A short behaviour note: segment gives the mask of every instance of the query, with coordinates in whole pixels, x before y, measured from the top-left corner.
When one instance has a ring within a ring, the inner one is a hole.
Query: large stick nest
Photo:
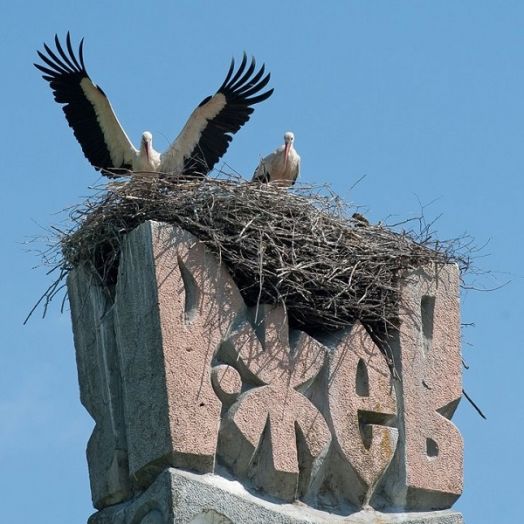
[[[276,186],[206,178],[201,180],[171,181],[152,175],[136,176],[127,182],[109,185],[104,191],[72,212],[74,228],[61,238],[62,258],[60,265],[63,274],[83,262],[90,262],[110,290],[116,281],[121,240],[124,235],[148,219],[179,225],[196,236],[226,264],[248,305],[263,303],[285,303],[291,325],[310,331],[331,331],[346,327],[358,319],[380,340],[385,335],[389,326],[395,325],[400,278],[404,272],[431,263],[466,262],[458,259],[447,244],[434,243],[430,237],[421,238],[410,232],[396,232],[383,225],[371,225],[359,218],[349,217],[350,210],[332,193],[310,188],[289,190]]]

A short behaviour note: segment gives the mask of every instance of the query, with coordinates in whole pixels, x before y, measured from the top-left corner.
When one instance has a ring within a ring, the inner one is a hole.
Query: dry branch
[[[127,182],[108,185],[97,197],[90,199],[71,213],[74,227],[60,238],[62,256],[60,268],[63,275],[82,262],[90,262],[110,290],[116,281],[121,239],[124,235],[148,219],[179,225],[196,236],[227,265],[247,304],[285,303],[292,325],[310,331],[331,331],[345,327],[359,319],[377,339],[381,339],[390,325],[394,325],[400,277],[403,271],[417,268],[431,262],[439,264],[458,262],[464,267],[468,261],[457,257],[449,244],[433,242],[427,231],[422,232],[422,239],[411,232],[396,232],[383,225],[370,225],[357,214],[355,219],[349,216],[350,210],[337,196],[324,189],[305,187],[289,191],[275,186],[247,183],[232,179],[167,180],[155,175],[135,176]]]

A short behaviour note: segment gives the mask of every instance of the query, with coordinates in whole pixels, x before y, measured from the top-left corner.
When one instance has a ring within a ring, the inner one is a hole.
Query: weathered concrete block
[[[116,293],[115,308],[116,330],[123,380],[130,473],[140,485],[147,485],[161,469],[169,465],[187,467],[202,472],[213,471],[220,422],[221,404],[212,387],[211,366],[213,358],[232,321],[245,308],[239,292],[229,275],[192,235],[177,228],[148,221],[127,236],[123,244]]]
[[[401,437],[394,469],[395,473],[389,480],[389,495],[393,503],[401,507],[413,509],[436,509],[450,507],[463,490],[463,440],[457,428],[450,420],[462,396],[460,337],[459,285],[459,272],[455,264],[439,268],[429,268],[415,272],[407,276],[399,305],[401,324],[398,335],[392,344],[396,365],[403,379],[397,384],[400,409],[399,428]]]
[[[359,507],[368,505],[376,485],[391,461],[397,445],[398,430],[394,427],[397,411],[395,393],[391,374],[384,357],[362,325],[358,321],[346,336],[341,337],[332,352],[330,357],[328,394],[330,419],[336,442],[335,452],[337,459],[333,461],[331,474],[335,475],[339,488],[350,501]]]
[[[324,349],[321,344],[304,333],[300,333],[291,349],[287,317],[282,307],[270,306],[257,309],[261,319],[255,323],[260,336],[257,336],[250,322],[244,321],[228,338],[230,361],[235,363],[247,382],[254,382],[255,386],[244,392],[223,419],[219,451],[219,455],[242,477],[248,476],[253,479],[255,485],[284,500],[293,500],[305,491],[314,463],[327,449],[331,436],[323,415],[298,389],[312,382],[322,367],[324,358]],[[302,467],[300,472],[297,445],[299,436],[302,444],[301,462]],[[298,485],[301,472],[303,486]]]
[[[89,520],[89,524],[164,524],[168,523],[185,524],[240,524],[244,523],[257,524],[326,524],[330,523],[367,524],[463,524],[462,515],[453,511],[440,511],[428,513],[383,513],[372,510],[363,511],[350,515],[344,513],[334,514],[313,509],[299,503],[278,503],[256,495],[245,489],[239,482],[227,479],[221,476],[210,474],[199,475],[171,468],[162,472],[151,486],[135,500],[108,508],[93,515]]]
[[[127,458],[127,448],[122,399],[122,388],[114,330],[112,301],[93,272],[81,265],[68,275],[68,288],[74,332],[74,337],[81,401],[95,421],[96,425],[87,446],[87,454],[93,503],[95,507],[99,508],[125,500],[131,496]]]
[[[457,269],[452,266],[405,275],[399,309],[401,326],[391,343],[400,380],[393,380],[383,355],[361,324],[320,340],[289,328],[285,307],[264,305],[248,310],[228,272],[193,236],[177,227],[147,221],[123,240],[117,283],[113,294],[106,293],[86,267],[71,272],[69,283],[82,401],[97,423],[87,449],[93,497],[96,508],[127,501],[93,516],[92,523],[220,522],[330,522],[351,514],[350,522],[412,522],[462,522],[454,512],[414,515],[380,514],[375,511],[421,511],[449,508],[462,490],[462,438],[450,420],[461,394],[461,372]],[[260,498],[243,490],[239,500],[237,482],[224,487],[216,474],[217,461]],[[201,478],[175,471],[165,472],[170,466],[189,469],[205,475]],[[268,494],[282,503],[268,508]],[[231,513],[223,501],[230,501],[239,513]],[[301,504],[283,504],[301,499]]]

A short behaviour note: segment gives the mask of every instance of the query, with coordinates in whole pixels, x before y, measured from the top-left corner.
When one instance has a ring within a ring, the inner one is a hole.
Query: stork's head
[[[288,131],[284,135],[284,145],[285,143],[284,152],[284,170],[287,168],[288,158],[291,147],[292,148],[294,140],[294,135],[293,133]]]
[[[152,133],[148,131],[145,131],[142,136],[142,142],[144,145],[148,144],[152,144]]]
[[[145,151],[144,152],[149,163],[150,159],[152,148],[152,135],[149,131],[145,131],[142,136],[141,143],[141,151]]]
[[[284,134],[284,142],[286,145],[289,144],[293,144],[294,140],[294,134],[291,132],[289,131]]]

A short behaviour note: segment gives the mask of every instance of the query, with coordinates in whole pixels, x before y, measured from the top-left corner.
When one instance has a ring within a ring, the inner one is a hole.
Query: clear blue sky
[[[49,0],[45,2],[5,2],[0,22],[1,110],[1,146],[3,250],[1,261],[2,364],[0,368],[0,487],[3,523],[82,523],[92,511],[84,451],[93,423],[80,404],[69,313],[60,314],[58,302],[44,321],[37,316],[23,328],[24,316],[51,280],[24,242],[63,218],[55,213],[81,200],[98,177],[86,161],[47,85],[32,66],[37,48],[57,32],[86,37],[86,59],[91,75],[110,97],[120,119],[136,144],[145,128],[153,132],[160,151],[175,137],[193,107],[220,85],[231,58],[247,51],[266,63],[272,74],[273,98],[258,106],[250,122],[237,134],[224,160],[247,178],[261,156],[280,144],[284,130],[293,130],[302,160],[302,182],[329,183],[345,198],[364,206],[371,220],[418,215],[421,201],[429,218],[443,214],[436,226],[442,239],[470,233],[479,245],[489,242],[478,264],[496,275],[477,279],[476,285],[493,286],[510,279],[510,284],[496,292],[468,292],[463,295],[463,321],[477,324],[464,332],[464,356],[471,369],[465,373],[465,387],[489,416],[483,422],[464,401],[454,419],[465,439],[465,493],[456,505],[470,524],[516,523],[521,517],[524,356],[520,333],[523,289],[524,99],[524,2],[514,1],[290,1],[65,2]],[[365,179],[350,191],[352,184],[365,174]]]

